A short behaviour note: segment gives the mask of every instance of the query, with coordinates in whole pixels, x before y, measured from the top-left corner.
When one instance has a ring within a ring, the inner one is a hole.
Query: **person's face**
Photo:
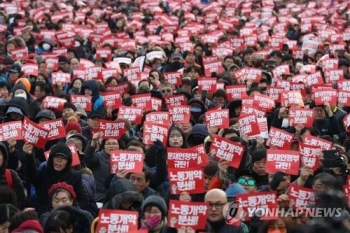
[[[232,137],[237,137],[239,136],[235,133],[227,133],[229,134],[225,134],[224,138],[229,139]]]
[[[277,63],[277,67],[278,66],[281,64],[282,60],[281,58],[277,56],[274,56],[270,58],[275,61]]]
[[[123,26],[123,21],[122,20],[118,20],[116,24],[117,27],[120,28]]]
[[[119,149],[119,144],[117,139],[109,139],[107,140],[106,140],[105,144],[104,149],[107,154],[109,154],[112,152],[110,151],[117,150]]]
[[[40,118],[38,123],[41,124],[39,123],[43,123],[49,121],[50,121],[50,119],[43,117],[41,118]]]
[[[257,173],[260,176],[265,176],[267,174],[266,171],[266,160],[264,157],[262,160],[256,161],[253,163],[253,171]]]
[[[211,181],[213,178],[213,176],[211,176],[204,174],[204,190],[205,192],[208,191],[209,185]]]
[[[80,89],[82,85],[82,84],[81,80],[76,80],[73,85],[74,88],[76,88]]]
[[[255,192],[257,188],[256,186],[256,182],[252,177],[246,176],[242,176],[238,178],[237,182],[249,193]]]
[[[186,92],[191,93],[191,85],[182,85],[182,90],[183,88]]]
[[[195,69],[191,69],[189,73],[187,74],[189,75],[191,79],[198,79],[199,75],[197,71]]]
[[[150,86],[148,82],[146,81],[144,81],[139,84],[139,88],[143,88],[150,89]]]
[[[171,86],[164,86],[160,88],[161,95],[164,97],[169,96],[173,96],[173,90]]]
[[[0,87],[0,96],[3,98],[7,98],[9,94],[9,92],[7,88],[6,87],[2,87],[1,89]]]
[[[195,61],[195,55],[191,53],[186,56],[186,61],[189,63],[194,63]]]
[[[92,117],[94,118],[89,118],[87,121],[90,128],[93,129],[97,129],[99,127],[98,122],[99,118],[97,117]]]
[[[67,54],[67,58],[70,59],[76,58],[75,57],[75,56],[73,52],[68,52]],[[67,64],[67,63],[66,62],[66,64]]]
[[[146,181],[145,174],[143,173],[134,173],[130,175],[130,180],[137,190],[138,192],[142,192],[148,186],[150,181]]]
[[[157,69],[161,66],[161,62],[158,58],[156,61],[155,60],[152,66],[153,69]]]
[[[69,64],[64,62],[62,62],[58,64],[59,68],[59,70],[62,70],[63,72],[67,72],[69,68]]]
[[[201,92],[198,90],[194,92],[194,97],[195,99],[199,99],[200,100],[202,96],[201,97]]]
[[[55,210],[60,207],[63,206],[71,206],[73,204],[73,200],[72,199],[68,193],[67,191],[60,191],[52,198],[52,202],[51,202],[53,210]]]
[[[283,64],[286,65],[290,66],[291,68],[293,65],[293,60],[287,60],[289,61],[284,61]]]
[[[183,144],[183,140],[181,132],[175,129],[171,131],[169,135],[169,146],[175,148],[180,148]]]
[[[325,117],[325,112],[324,108],[320,107],[314,107],[314,120],[323,120]]]
[[[147,219],[151,217],[158,216],[162,218],[162,213],[158,207],[154,206],[150,206],[146,208],[144,215],[145,219]]]
[[[30,33],[28,32],[24,32],[22,35],[22,38],[26,41],[24,42],[28,42],[30,38]]]
[[[40,75],[40,76],[37,77],[36,81],[39,82],[45,82],[46,84],[46,81],[44,77]]]
[[[224,98],[222,97],[214,97],[213,99],[213,103],[216,105],[221,105],[221,106],[225,105],[225,101],[226,102]]]
[[[68,160],[65,156],[61,155],[55,155],[53,159],[53,166],[55,171],[60,171],[64,170],[67,165],[68,161]]]
[[[16,49],[15,48],[14,44],[11,43],[7,45],[6,49],[8,54],[10,54],[12,50]]]
[[[192,123],[182,123],[178,125],[178,128],[179,126],[184,134],[189,134],[191,132],[192,128],[193,128]]]
[[[93,94],[91,89],[87,88],[84,90],[84,95],[87,96],[92,96],[92,94]]]
[[[74,58],[75,59],[72,59],[70,63],[72,69],[73,68],[78,68],[79,66],[79,61],[78,60]]]
[[[151,78],[151,81],[158,80],[160,79],[158,72],[152,72],[151,74],[153,78]]]
[[[23,117],[22,115],[18,113],[13,112],[9,114],[10,119],[14,120],[15,121],[22,121]]]
[[[212,222],[218,222],[220,221],[224,218],[223,213],[223,208],[226,203],[227,203],[227,199],[226,196],[223,196],[217,193],[211,193],[211,194],[206,196],[205,201],[206,202],[208,203],[209,207],[208,216],[208,220]]]
[[[315,181],[312,186],[313,191],[317,193],[319,193],[325,191],[329,189],[327,186],[322,183],[320,179],[319,179],[315,180]]]
[[[9,74],[9,78],[8,79],[11,84],[14,84],[17,80],[19,77],[19,73],[15,72],[10,72]]]
[[[62,117],[65,119],[63,120],[68,120],[69,117],[74,116],[76,117],[77,115],[75,111],[71,108],[65,108],[64,110],[63,108]]]
[[[240,107],[238,107],[234,109],[235,115],[238,116],[240,115],[242,108]]]
[[[267,233],[273,233],[277,231],[280,233],[287,233],[286,225],[285,224],[283,220],[281,219],[277,219],[276,221],[271,224],[270,225],[268,229]]]
[[[43,92],[40,88],[40,86],[36,86],[35,89],[34,93],[36,98],[39,99],[45,96],[45,92]]]
[[[231,65],[235,64],[234,63],[234,60],[230,58],[228,58],[224,61],[224,65],[227,70]]]
[[[7,233],[10,231],[8,229],[10,225],[10,223],[11,222],[7,221],[1,224],[0,225],[0,233]]]

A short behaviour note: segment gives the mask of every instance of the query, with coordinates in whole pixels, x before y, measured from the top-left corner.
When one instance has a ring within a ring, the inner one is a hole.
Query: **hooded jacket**
[[[9,107],[15,107],[20,109],[25,116],[28,116],[29,112],[28,111],[28,104],[27,104],[25,99],[20,97],[13,97],[7,104],[7,105],[4,109],[4,111],[5,115]],[[4,119],[5,122],[11,121],[10,119],[6,117],[8,119]]]
[[[105,200],[104,203],[106,204],[112,200],[115,196],[125,192],[128,191],[137,191],[135,187],[129,180],[125,179],[117,179],[109,188],[105,196]]]
[[[88,194],[89,200],[89,205],[88,210],[95,219],[98,215],[98,208],[96,203],[95,200],[96,187],[94,179],[91,175],[86,174],[82,174],[82,178],[83,184]]]
[[[11,91],[13,92],[11,93],[15,93],[16,90],[23,90],[25,91],[27,95],[27,99],[25,101],[27,102],[28,108],[28,115],[27,115],[30,119],[34,119],[34,118],[40,111],[40,106],[36,104],[36,102],[35,100],[26,89],[25,85],[23,83],[19,82],[18,83],[14,85]]]
[[[92,92],[92,98],[93,110],[97,111],[101,111],[104,112],[103,101],[103,99],[101,95],[100,94],[100,89],[98,84],[97,81],[93,80],[89,80],[85,82],[84,82],[81,88],[81,94],[84,95],[85,89],[89,88]]]
[[[0,142],[0,150],[2,154],[3,158],[3,162],[0,166],[0,185],[4,185],[7,186],[9,185],[6,179],[5,172],[5,171],[9,164],[9,159],[13,157],[17,157],[17,166],[18,164],[18,156],[16,156],[16,152],[9,154],[7,148],[4,143]],[[13,190],[16,194],[17,198],[17,202],[18,206],[21,206],[25,201],[25,196],[24,187],[21,180],[16,171],[12,170],[10,170],[12,179],[13,186]]]
[[[111,209],[119,210],[123,210],[122,203],[129,202],[127,203],[132,203],[130,209],[131,210],[135,210],[140,211],[143,202],[143,198],[142,194],[141,194],[136,191],[125,191],[116,195],[108,202],[104,205],[104,208]]]
[[[95,179],[96,189],[95,201],[100,201],[104,199],[107,191],[104,184],[105,184],[105,180],[109,177],[110,173],[110,156],[103,150],[99,151],[95,153],[96,148],[95,147],[91,147],[91,143],[88,143],[85,150],[84,154],[87,167],[91,169],[93,173]]]
[[[49,156],[48,160],[47,165],[40,168],[36,168],[35,163],[35,157],[33,153],[29,155],[27,153],[24,158],[24,170],[30,182],[35,186],[36,192],[36,209],[39,215],[39,216],[48,211],[51,210],[51,204],[49,196],[48,191],[53,184],[60,182],[65,182],[73,186],[74,190],[77,195],[76,202],[79,207],[85,210],[89,209],[88,208],[88,195],[82,181],[82,175],[79,173],[71,169],[72,157],[69,147],[62,143],[57,143],[52,149]],[[53,158],[58,153],[64,154],[68,160],[66,167],[61,171],[54,171]]]

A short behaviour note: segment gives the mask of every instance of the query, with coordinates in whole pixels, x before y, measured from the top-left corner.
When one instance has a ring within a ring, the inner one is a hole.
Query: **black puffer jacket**
[[[116,195],[102,208],[109,209],[114,209],[119,210],[123,209],[122,204],[128,202],[133,204],[130,207],[131,210],[135,210],[140,211],[143,201],[143,195],[135,191],[126,191],[124,192]]]

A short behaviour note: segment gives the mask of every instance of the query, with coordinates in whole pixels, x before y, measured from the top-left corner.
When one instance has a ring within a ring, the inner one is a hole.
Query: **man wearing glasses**
[[[256,180],[256,176],[252,170],[241,170],[236,173],[237,181],[238,184],[242,185],[242,186],[245,190],[248,193],[252,193],[257,191]]]
[[[173,96],[174,94],[174,92],[173,85],[169,83],[163,83],[160,85],[160,89],[159,90],[163,98],[164,97],[169,96]]]
[[[239,226],[233,226],[226,224],[223,210],[228,201],[227,198],[226,194],[223,190],[219,189],[213,189],[209,191],[208,191],[205,196],[205,202],[208,203],[208,209],[209,207],[208,216],[206,230],[206,232],[227,233],[243,233],[243,229]]]

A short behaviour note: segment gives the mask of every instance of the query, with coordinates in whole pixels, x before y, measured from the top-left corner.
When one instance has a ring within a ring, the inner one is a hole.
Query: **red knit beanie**
[[[77,130],[80,134],[82,133],[82,129],[79,123],[78,122],[77,118],[73,117],[70,117],[68,120],[66,125],[65,128],[66,133],[67,133],[72,130]]]
[[[72,186],[73,185],[70,185],[65,182],[58,182],[60,183],[53,184],[50,188],[48,192],[49,196],[51,196],[53,192],[57,189],[63,189],[69,192],[73,199],[74,201],[76,198],[76,194]]]
[[[27,220],[23,222],[22,222],[19,227],[12,231],[14,233],[19,233],[26,230],[33,230],[39,233],[44,233],[43,229],[41,225],[38,220]]]

